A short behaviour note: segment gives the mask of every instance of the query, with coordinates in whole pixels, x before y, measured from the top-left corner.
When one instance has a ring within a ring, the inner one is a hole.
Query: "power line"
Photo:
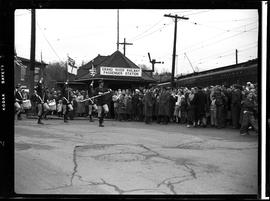
[[[195,47],[201,45],[201,44],[206,42],[209,41],[213,40],[213,39],[218,37],[224,34],[228,33],[228,31],[224,31],[224,32],[218,34],[212,37],[209,37],[209,38],[198,43],[195,43],[187,47],[183,50],[183,52],[189,50],[190,48],[193,49],[195,49],[190,47]],[[237,28],[245,26],[246,25],[240,25],[242,26],[238,26],[232,29],[233,31],[233,29],[237,29]],[[254,24],[252,23],[248,23],[250,24],[245,24],[247,25]]]
[[[207,23],[212,23],[227,22],[233,22],[231,21],[235,22],[240,21],[244,21],[252,19],[254,20],[255,18],[254,17],[250,17],[250,18],[235,19],[222,20],[212,21],[207,20]]]
[[[202,13],[210,12],[212,10],[207,10],[209,11],[200,11],[196,13],[186,14],[186,16],[196,15]]]
[[[228,32],[232,32],[230,31],[236,32],[240,32],[238,31],[234,31],[234,29],[239,29],[240,27],[244,27],[249,25],[257,23],[257,21],[255,22],[250,23],[243,25],[239,26],[236,28],[229,29],[225,29],[218,27],[210,25],[203,24],[196,22],[188,22],[196,25],[204,26],[216,29],[221,30]]]
[[[134,40],[135,38],[139,37],[153,28],[158,24],[164,20],[164,18],[160,18],[162,19],[160,20],[149,28],[136,36],[131,38],[130,40]]]
[[[159,31],[161,31],[167,27],[168,26],[173,24],[173,22],[171,23],[162,25],[164,26],[162,27],[157,29],[152,32],[149,33],[134,40],[132,41],[136,41],[151,35]]]
[[[50,47],[53,51],[56,56],[58,57],[59,61],[61,61],[60,57],[59,56],[51,44],[46,37],[38,23],[37,21],[38,28],[40,29],[40,30],[44,38]]]
[[[225,51],[220,53],[215,54],[200,58],[200,59],[194,61],[197,63],[206,59],[209,58],[213,57],[217,55],[224,54],[228,52],[232,52],[231,48],[230,50]],[[255,46],[252,44],[256,43],[257,45],[257,42],[258,41],[254,42],[238,47],[238,49],[240,49],[251,45]]]
[[[208,47],[221,41],[227,40],[227,39],[235,37],[242,34],[250,31],[255,29],[257,28],[253,28],[246,31],[243,31],[239,33],[223,38],[220,39],[216,41],[214,41],[210,43],[203,45],[203,47],[197,48],[191,48],[189,51],[193,50],[193,52],[203,48]],[[186,52],[186,49],[183,49],[185,50],[180,51],[180,53]]]
[[[211,60],[215,60],[221,58],[227,57],[228,56],[233,55],[236,53],[232,52],[228,54],[221,55],[212,59]],[[256,45],[252,45],[254,46],[248,47],[250,48],[240,49],[241,50],[237,52],[240,53],[248,50],[249,49],[256,47],[258,46]],[[208,63],[206,62],[210,60],[208,60],[206,60],[206,61],[198,63],[199,64]]]

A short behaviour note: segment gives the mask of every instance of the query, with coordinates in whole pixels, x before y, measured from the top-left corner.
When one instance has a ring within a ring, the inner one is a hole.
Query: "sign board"
[[[101,68],[100,66],[100,75],[118,76],[128,76],[137,77],[141,77],[142,73],[142,70],[139,68],[129,68],[113,67],[106,67],[102,66]]]

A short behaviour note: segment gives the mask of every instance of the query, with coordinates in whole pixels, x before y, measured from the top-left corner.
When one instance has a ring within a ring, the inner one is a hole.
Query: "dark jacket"
[[[242,110],[243,112],[246,111],[253,113],[256,113],[258,111],[257,107],[257,103],[253,100],[249,100],[247,97],[242,103]]]
[[[101,106],[107,103],[108,101],[108,97],[107,99],[106,95],[102,95],[102,96],[96,98],[95,101],[96,99],[96,104],[99,106]],[[94,94],[95,96],[100,94],[101,93],[107,92],[108,90],[109,89],[102,87],[104,88],[97,87],[95,90]]]
[[[201,90],[200,90],[195,94],[194,98],[194,102],[196,106],[196,111],[198,115],[202,115],[206,113],[207,95],[206,97],[206,94]]]
[[[147,92],[145,95],[143,100],[144,104],[144,115],[147,117],[151,117],[153,112],[153,97],[151,92]]]
[[[15,96],[15,102],[19,102],[17,103],[22,104],[23,98],[22,94],[20,93],[22,92],[16,91]],[[17,100],[16,101],[16,99],[17,99]]]
[[[63,102],[63,105],[65,105],[69,104],[69,98],[72,98],[69,96],[68,85],[65,84],[62,89],[61,97]]]
[[[158,115],[161,116],[169,116],[170,114],[170,95],[167,91],[163,91],[163,93],[162,91],[159,97],[159,106]]]
[[[237,89],[234,89],[231,94],[231,106],[234,107],[238,107],[236,106],[240,107],[241,103],[242,94],[241,90]]]

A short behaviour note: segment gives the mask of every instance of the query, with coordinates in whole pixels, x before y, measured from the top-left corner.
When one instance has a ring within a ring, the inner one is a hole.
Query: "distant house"
[[[29,89],[30,85],[30,78],[29,80],[30,74],[30,60],[25,58],[19,57],[15,55],[14,58],[14,86],[18,85],[16,84],[21,84],[23,88],[25,88]],[[35,63],[35,71],[34,80],[35,84],[38,82],[41,77],[45,77],[46,76],[44,72],[45,68],[46,68],[47,64],[43,62],[42,63],[37,61]]]

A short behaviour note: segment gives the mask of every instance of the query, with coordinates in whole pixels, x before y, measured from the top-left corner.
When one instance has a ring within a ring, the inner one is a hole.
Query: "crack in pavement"
[[[210,144],[207,145],[207,147],[204,147],[202,146],[204,142],[207,142],[207,140],[202,140],[200,141],[196,141],[184,143],[176,146],[163,146],[163,148],[181,149],[185,149],[200,150],[234,150],[238,151],[250,149],[255,149],[259,148],[257,146],[249,147],[238,148],[236,147],[225,147],[221,146],[217,147]]]
[[[184,166],[187,168],[194,179],[197,179],[196,174],[196,173],[193,168],[190,167],[185,163],[184,162]]]
[[[195,178],[191,178],[189,175],[185,175],[183,176],[173,177],[164,179],[161,183],[157,184],[157,188],[158,188],[162,185],[165,185],[173,194],[177,194],[177,192],[175,190],[175,186],[173,185],[178,184],[179,184],[189,180],[193,180]],[[170,180],[178,178],[180,179],[181,178],[183,179],[179,180],[178,180],[174,182],[170,181]]]
[[[145,190],[147,191],[148,190],[154,191],[157,189],[143,189],[145,188],[138,189],[124,190],[117,186],[117,185],[106,182],[103,178],[100,178],[102,182],[96,182],[83,180],[82,178],[78,179],[83,182],[89,183],[87,184],[90,185],[95,185],[93,186],[100,185],[104,185],[114,188],[114,190],[120,194],[123,194],[133,192]]]
[[[138,153],[129,151],[125,152],[122,151],[117,153],[101,154],[102,155],[93,156],[93,158],[95,158],[107,155],[124,154],[134,154],[141,155],[145,158],[142,160],[147,160],[151,158],[156,157],[168,160],[173,162],[177,165],[179,165],[184,166],[188,173],[190,174],[179,177],[176,177],[168,178],[162,181],[161,183],[157,184],[157,188],[158,188],[162,185],[164,185],[169,189],[172,194],[177,194],[176,190],[174,185],[177,184],[182,183],[189,180],[197,179],[197,177],[196,173],[193,168],[190,167],[191,163],[187,163],[187,160],[182,160],[178,161],[178,159],[174,159],[169,157],[163,156],[159,153],[142,144],[130,144],[133,146],[137,146],[142,148],[146,150]],[[126,146],[128,144],[95,144],[93,145],[78,145],[74,147],[73,152],[73,170],[70,178],[70,182],[71,183],[60,186],[46,189],[47,190],[57,189],[70,187],[73,186],[74,178],[76,177],[82,182],[87,183],[87,185],[105,185],[113,188],[117,193],[121,194],[139,191],[156,191],[160,189],[148,189],[140,188],[138,189],[124,190],[117,186],[117,185],[106,182],[103,178],[101,178],[101,182],[96,182],[84,180],[82,176],[78,175],[78,166],[77,157],[84,157],[86,156],[81,156],[77,154],[78,149],[84,150],[93,148],[96,149],[104,149],[105,147],[109,147],[119,145],[124,145]],[[180,180],[175,181],[171,181],[176,179],[179,178]]]

